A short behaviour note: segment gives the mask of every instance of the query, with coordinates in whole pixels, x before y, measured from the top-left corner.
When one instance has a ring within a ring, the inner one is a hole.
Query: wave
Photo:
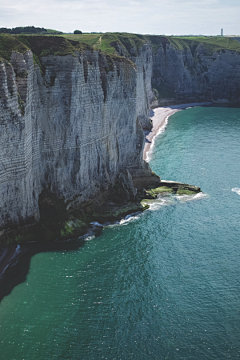
[[[103,225],[96,221],[92,222],[91,221],[90,225],[98,226],[99,227],[103,227]]]
[[[240,195],[240,188],[239,188],[236,187],[231,189],[232,191],[238,193],[236,194]]]
[[[154,211],[159,209],[160,207],[165,206],[177,204],[178,202],[183,203],[181,202],[186,202],[190,201],[199,200],[204,198],[208,196],[206,193],[201,192],[194,195],[170,195],[163,198],[162,199],[161,194],[158,199],[154,200],[153,199],[151,203],[149,203],[150,206],[150,210],[152,210]]]
[[[172,195],[161,198],[159,196],[159,198],[150,202],[149,203],[150,208],[149,209],[150,211],[154,211],[159,210],[160,207],[165,206],[174,205],[172,204],[176,203],[176,199],[175,196],[170,196]]]
[[[83,236],[81,237],[85,240],[83,241],[90,241],[94,239],[95,239],[96,236],[93,234],[88,233]]]
[[[128,223],[136,220],[139,219],[142,214],[142,212],[135,212],[137,213],[133,213],[128,215],[123,219],[119,221],[120,226],[121,225],[125,225],[128,224]]]
[[[178,201],[183,202],[197,200],[199,200],[208,196],[206,193],[200,192],[195,195],[176,195],[176,196],[178,199]]]
[[[131,222],[139,219],[143,214],[143,212],[138,212],[140,211],[133,213],[132,213],[123,218],[123,219],[115,221],[114,223],[109,223],[105,224],[105,227],[113,227],[121,225],[126,225]]]
[[[107,223],[102,226],[107,227],[113,227],[121,225],[128,225],[129,223],[137,220],[147,212],[145,211],[156,211],[160,209],[160,208],[164,206],[177,205],[177,203],[181,202],[194,201],[202,199],[208,196],[206,193],[201,192],[194,195],[170,195],[162,197],[161,195],[156,199],[148,201],[149,207],[149,209],[144,211],[129,214],[123,219],[117,221],[113,223]]]

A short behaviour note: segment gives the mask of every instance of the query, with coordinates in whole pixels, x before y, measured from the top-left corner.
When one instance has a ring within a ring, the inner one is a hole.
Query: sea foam
[[[239,188],[236,187],[231,189],[232,191],[238,193],[236,194],[240,195],[240,188]]]

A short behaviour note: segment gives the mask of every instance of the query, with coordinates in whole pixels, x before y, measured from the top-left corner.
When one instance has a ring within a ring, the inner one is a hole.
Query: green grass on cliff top
[[[124,51],[125,55],[129,55],[130,49],[134,48],[138,51],[146,42],[151,42],[154,53],[161,45],[165,49],[166,45],[170,44],[178,50],[188,50],[195,51],[201,43],[204,46],[208,53],[212,54],[217,51],[223,50],[240,51],[240,42],[228,37],[182,37],[147,35],[143,35],[124,33],[106,33],[102,34],[67,34],[51,36],[52,35],[22,35],[0,34],[0,60],[4,59],[10,61],[11,51],[17,51],[24,54],[30,48],[33,52],[35,62],[40,65],[42,56],[55,55],[71,55],[75,56],[74,52],[89,49],[101,50],[103,52],[112,56],[117,54],[116,48],[120,45]]]
[[[114,54],[116,52],[115,48],[116,44],[120,44],[128,53],[131,48],[139,49],[145,42],[151,42],[154,52],[162,45],[170,44],[178,50],[191,49],[196,49],[198,45],[203,44],[207,51],[212,54],[217,51],[223,50],[240,51],[240,43],[236,40],[226,37],[207,37],[203,36],[189,37],[162,36],[158,35],[144,35],[124,33],[106,33],[104,34],[78,34],[80,35],[66,34],[62,35],[67,39],[76,40],[83,42],[103,51],[110,54]]]
[[[224,50],[236,51],[240,52],[240,43],[236,40],[232,39],[228,37],[206,37],[202,36],[204,37],[179,37],[172,38],[176,44],[176,46],[181,47],[179,48],[186,46],[190,48],[197,46],[195,45],[203,44],[205,48],[206,49],[211,53],[213,53],[217,51]]]
[[[0,60],[2,60],[4,59],[9,61],[11,56],[12,51],[16,51],[21,53],[25,53],[28,49],[28,47],[16,38],[16,37],[9,34],[0,34]]]
[[[83,51],[88,48],[92,50],[92,47],[85,43],[80,43],[79,41],[69,40],[65,38],[60,36],[42,35],[22,35],[0,34],[0,60],[5,60],[10,61],[12,51],[23,53],[30,49],[32,50],[35,63],[36,63],[41,67],[41,57],[51,55],[60,56],[69,55],[76,56],[74,52],[77,51]]]
[[[139,49],[147,40],[143,35],[139,35],[126,33],[107,33],[103,34],[79,34],[75,35],[71,34],[66,34],[62,35],[67,39],[72,40],[77,40],[84,43],[91,45],[94,49],[102,51],[109,54],[116,54],[115,46],[118,44],[122,46],[128,53],[132,47],[133,48]]]

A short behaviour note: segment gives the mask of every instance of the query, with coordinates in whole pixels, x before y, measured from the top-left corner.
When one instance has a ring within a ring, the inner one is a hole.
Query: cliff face
[[[53,193],[63,201],[69,211],[77,209],[120,184],[122,188],[118,192],[118,202],[122,191],[136,196],[136,186],[140,189],[151,183],[157,185],[160,177],[151,176],[151,169],[143,160],[144,135],[142,129],[150,129],[149,111],[150,107],[158,106],[165,97],[171,103],[195,101],[211,101],[219,103],[240,103],[240,51],[224,50],[209,51],[208,45],[192,43],[180,48],[176,47],[167,38],[157,37],[153,40],[139,36],[134,44],[132,39],[124,35],[110,44],[119,56],[104,55],[100,52],[86,46],[83,50],[77,41],[69,41],[61,37],[37,37],[21,38],[23,44],[16,38],[5,38],[5,48],[10,42],[12,47],[6,50],[9,59],[0,61],[0,141],[1,145],[0,160],[0,238],[7,227],[31,224],[39,220],[42,205],[43,193],[47,191]]]
[[[152,78],[153,56],[152,47],[149,42],[137,49],[133,47],[129,48],[129,52],[121,45],[117,43],[114,44],[116,50],[119,55],[131,60],[135,64],[137,72],[136,71],[137,78],[136,91],[137,107],[137,111],[138,117],[143,128],[150,131],[152,126],[149,117],[149,113],[150,103],[153,97],[152,90]]]
[[[220,50],[212,53],[202,44],[185,49],[179,50],[167,42],[159,47],[153,57],[152,87],[156,89],[157,101],[152,100],[152,105],[157,106],[161,102],[161,98],[173,99],[178,102],[199,101],[211,101],[214,103],[240,103],[240,53],[236,51],[226,50]]]
[[[64,199],[68,209],[77,207],[111,187],[121,172],[128,170],[128,174],[136,178],[143,175],[150,176],[150,169],[142,158],[144,139],[139,117],[140,113],[147,112],[148,108],[145,94],[143,100],[138,88],[141,80],[132,63],[126,59],[112,60],[111,64],[108,59],[97,51],[86,50],[85,52],[75,52],[75,56],[47,56],[41,58],[44,71],[42,76],[39,67],[34,65],[32,52],[27,50],[24,54],[13,52],[11,56],[11,66],[5,61],[0,62],[0,141],[1,145],[0,160],[0,223],[2,229],[12,224],[23,224],[39,221],[39,196],[43,189],[48,189]]]
[[[119,54],[132,60],[135,64],[138,71],[138,84],[137,89],[139,98],[141,98],[141,106],[140,113],[144,114],[140,118],[144,129],[150,129],[149,118],[145,116],[146,112],[143,104],[149,104],[154,107],[166,104],[177,103],[203,101],[210,101],[214,103],[223,103],[240,104],[240,47],[238,42],[233,39],[215,38],[181,38],[154,36],[134,36],[135,44],[130,36],[132,47],[127,42],[125,37],[121,35],[119,41],[111,44]],[[143,41],[143,37],[146,43],[140,46],[138,42]],[[118,44],[122,40],[122,45]]]

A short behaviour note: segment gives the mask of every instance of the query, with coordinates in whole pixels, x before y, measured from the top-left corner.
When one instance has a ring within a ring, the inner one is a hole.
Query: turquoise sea
[[[155,201],[146,212],[129,217],[120,223],[105,228],[99,237],[88,236],[78,249],[41,252],[31,257],[30,270],[25,281],[18,285],[0,302],[0,360],[67,359],[95,360],[108,359],[160,360],[165,359],[175,360],[238,359],[240,355],[240,151],[240,109],[196,107],[179,112],[170,117],[166,130],[156,140],[150,163],[152,169],[164,179],[181,181],[200,186],[204,193],[191,197],[169,196]],[[22,245],[18,251],[25,251]]]

